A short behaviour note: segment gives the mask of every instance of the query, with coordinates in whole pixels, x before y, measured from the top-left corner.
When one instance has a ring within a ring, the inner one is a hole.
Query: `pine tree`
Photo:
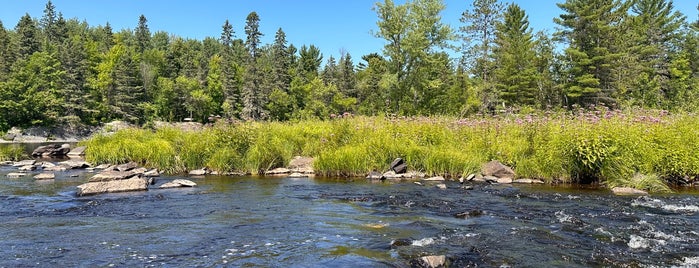
[[[267,114],[264,108],[266,104],[262,90],[262,76],[258,68],[258,61],[260,54],[260,39],[262,34],[259,30],[259,17],[256,12],[251,12],[246,19],[245,32],[247,37],[245,41],[245,45],[247,52],[247,57],[245,79],[245,84],[242,93],[243,103],[242,118],[246,120],[258,120],[265,119]]]
[[[58,16],[56,12],[55,7],[50,0],[45,4],[44,14],[40,20],[39,24],[43,32],[46,39],[46,45],[55,45],[57,42],[56,24]]]
[[[495,62],[499,65],[493,72],[496,87],[503,102],[507,105],[537,105],[537,87],[536,83],[539,79],[537,70],[535,65],[535,58],[534,45],[527,15],[517,4],[510,4],[507,8],[504,14],[504,21],[497,23],[496,27],[497,31],[493,50]]]
[[[149,28],[147,24],[147,19],[143,14],[139,16],[139,21],[135,31],[136,42],[137,44],[138,52],[143,53],[145,50],[150,48],[150,44],[151,34]]]
[[[566,82],[565,91],[566,101],[568,105],[576,104],[584,106],[596,104],[616,105],[614,97],[617,89],[613,86],[616,72],[615,64],[622,55],[615,46],[615,40],[619,39],[621,34],[617,28],[628,7],[617,0],[568,0],[564,3],[557,4],[565,13],[553,20],[564,28],[555,33],[567,43],[568,47],[565,51],[570,67],[568,71],[570,79]]]
[[[327,85],[332,84],[337,86],[338,82],[338,69],[337,64],[335,58],[331,55],[328,59],[321,74],[321,75],[323,82]]]
[[[674,48],[681,38],[679,30],[684,23],[684,16],[674,10],[672,1],[660,0],[637,0],[631,7],[631,12],[636,15],[631,19],[631,30],[634,38],[630,51],[636,57],[636,61],[632,63],[641,70],[641,77],[636,77],[631,88],[647,89],[643,92],[631,95],[646,101],[643,106],[650,105],[654,106],[671,99],[673,94],[670,88],[670,65],[674,54]]]
[[[343,53],[340,59],[339,64],[339,76],[338,89],[344,94],[349,97],[357,98],[356,82],[356,78],[355,67],[350,54],[348,53]]]
[[[490,61],[493,43],[496,36],[496,25],[501,20],[504,7],[498,0],[474,0],[472,3],[472,9],[463,12],[460,21],[466,25],[459,27],[464,39],[465,48],[464,49],[464,57],[467,67],[484,82],[490,81],[490,75],[494,66]]]
[[[240,110],[240,103],[241,99],[239,81],[237,81],[237,64],[234,59],[234,50],[233,45],[234,39],[234,31],[232,26],[227,19],[222,27],[222,31],[220,41],[223,46],[221,54],[221,84],[224,100],[222,108],[227,117],[238,117]]]
[[[39,34],[36,25],[33,19],[32,19],[28,13],[23,16],[15,27],[15,32],[19,35],[18,50],[18,55],[19,59],[25,59],[34,53],[40,51]]]
[[[274,78],[274,87],[284,92],[288,93],[291,81],[291,77],[289,73],[289,70],[291,66],[291,59],[288,48],[287,44],[286,35],[283,30],[279,28],[275,35],[275,40],[273,46],[272,46],[274,62],[273,70]]]
[[[6,77],[10,74],[12,64],[15,60],[16,51],[14,45],[8,32],[4,27],[1,20],[0,22],[0,82],[5,81]]]

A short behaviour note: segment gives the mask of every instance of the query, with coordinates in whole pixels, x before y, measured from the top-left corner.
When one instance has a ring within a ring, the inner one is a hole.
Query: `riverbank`
[[[236,172],[240,173],[261,174],[276,167],[284,167],[295,155],[314,157],[314,169],[317,174],[327,176],[365,176],[372,171],[386,171],[390,162],[396,158],[404,158],[410,170],[453,178],[478,172],[483,164],[495,159],[513,168],[517,178],[540,179],[549,183],[601,183],[611,187],[624,186],[653,191],[668,191],[670,186],[695,184],[699,171],[699,157],[695,153],[699,146],[699,118],[689,114],[671,115],[663,111],[627,112],[600,110],[563,114],[515,115],[461,119],[442,117],[401,118],[397,117],[350,117],[326,121],[222,123],[200,129],[184,130],[172,127],[164,127],[153,130],[128,128],[107,136],[99,134],[80,144],[88,146],[86,157],[89,162],[96,164],[107,163],[116,164],[134,161],[148,167],[157,168],[168,173],[180,173],[203,168],[222,173]]]

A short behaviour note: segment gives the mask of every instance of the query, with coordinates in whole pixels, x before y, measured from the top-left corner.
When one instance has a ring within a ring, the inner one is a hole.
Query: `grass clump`
[[[2,146],[0,146],[0,161],[18,161],[26,157],[26,155],[23,148],[14,144],[10,145]]]
[[[398,157],[405,159],[410,169],[433,175],[457,176],[478,171],[481,164],[495,159],[513,167],[518,177],[542,179],[551,182],[574,183],[600,183],[612,186],[624,185],[657,191],[667,191],[667,185],[680,180],[693,180],[699,176],[699,123],[699,119],[690,115],[670,115],[662,111],[641,111],[627,112],[603,110],[522,115],[481,116],[464,119],[441,117],[400,118],[396,117],[352,117],[327,121],[313,120],[294,122],[250,122],[216,125],[192,132],[169,128],[155,130],[127,129],[110,136],[99,135],[84,143],[89,147],[86,158],[95,163],[119,163],[134,161],[173,173],[204,167],[222,172],[262,173],[269,169],[285,166],[294,155],[315,157],[314,167],[317,173],[333,176],[362,176],[372,170],[385,171],[392,160]],[[656,174],[643,176],[633,174]]]

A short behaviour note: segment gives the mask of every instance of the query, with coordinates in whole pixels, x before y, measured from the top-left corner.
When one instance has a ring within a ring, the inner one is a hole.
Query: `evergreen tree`
[[[13,43],[9,33],[4,27],[1,20],[0,22],[0,82],[4,81],[11,71],[12,64],[15,60],[15,52],[16,50]]]
[[[289,47],[287,46],[286,35],[280,27],[275,35],[275,40],[272,46],[272,88],[269,97],[268,109],[270,114],[270,118],[277,120],[286,120],[290,118],[292,113],[293,105],[290,95],[291,79],[290,70],[292,58],[291,57]]]
[[[538,95],[536,82],[539,78],[535,63],[534,45],[527,15],[517,4],[510,4],[507,8],[504,14],[504,21],[496,24],[496,30],[497,28],[494,51],[494,58],[498,65],[498,68],[494,70],[493,74],[496,87],[503,102],[507,105],[536,105]]]
[[[227,19],[222,27],[222,31],[220,41],[223,46],[221,58],[221,85],[224,97],[223,110],[227,117],[238,117],[241,107],[241,96],[239,82],[236,78],[237,76],[238,66],[234,59],[234,31],[232,26]]]
[[[262,74],[259,70],[258,61],[260,54],[260,39],[262,34],[259,30],[259,17],[256,12],[251,12],[246,19],[245,32],[247,37],[245,41],[245,47],[247,51],[247,57],[245,79],[245,84],[242,93],[243,103],[242,118],[246,120],[256,120],[265,119],[267,114],[264,109],[266,102],[264,92],[262,92]]]
[[[464,58],[468,68],[484,82],[490,81],[490,77],[493,67],[490,61],[493,43],[496,37],[496,25],[500,22],[504,8],[503,4],[496,0],[474,0],[472,3],[472,9],[463,12],[460,21],[466,25],[459,27],[464,39]]]
[[[151,34],[149,28],[147,24],[147,19],[143,14],[139,16],[139,21],[137,26],[135,30],[136,44],[137,44],[138,52],[143,53],[145,50],[150,48],[151,44],[150,45]]]
[[[617,0],[568,0],[564,3],[557,4],[565,13],[554,19],[555,22],[563,27],[557,34],[565,42],[569,45],[565,51],[566,57],[569,61],[568,80],[565,87],[566,102],[568,105],[577,104],[584,106],[591,104],[602,104],[613,105],[617,102],[614,98],[617,89],[613,87],[616,71],[615,65],[621,56],[614,42],[619,39],[621,34],[617,28],[628,7]]]
[[[318,76],[320,66],[322,62],[323,55],[321,53],[319,48],[313,45],[307,46],[303,45],[299,51],[299,56],[300,56],[298,64],[298,74],[302,78],[304,82],[309,82],[313,79]]]
[[[327,85],[332,84],[337,86],[338,82],[338,67],[334,57],[331,55],[328,59],[321,74],[323,82]]]
[[[55,7],[50,0],[45,4],[44,14],[40,20],[39,24],[43,32],[46,39],[46,45],[55,45],[57,42],[56,24],[58,17],[56,12]]]
[[[636,0],[631,7],[631,11],[636,15],[631,19],[631,30],[633,39],[630,51],[635,57],[634,68],[640,68],[640,77],[635,77],[631,86],[644,91],[630,95],[640,99],[644,106],[654,106],[671,99],[673,94],[669,84],[671,76],[670,71],[670,66],[674,52],[674,47],[679,43],[680,37],[679,29],[684,23],[684,18],[679,12],[673,11],[674,7],[672,1],[662,0]]]
[[[18,55],[19,59],[25,59],[34,53],[40,51],[39,34],[37,29],[36,24],[29,14],[25,14],[20,20],[16,26],[14,31],[19,35],[18,50]]]
[[[343,53],[340,59],[338,69],[339,67],[339,77],[338,87],[339,91],[349,97],[357,98],[355,66],[349,53]]]

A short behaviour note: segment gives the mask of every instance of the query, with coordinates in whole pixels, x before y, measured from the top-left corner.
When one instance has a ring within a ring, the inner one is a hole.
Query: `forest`
[[[227,20],[222,22],[221,35],[200,40],[188,39],[163,31],[150,31],[145,14],[135,19],[136,29],[113,29],[109,24],[94,26],[77,19],[66,19],[51,1],[47,2],[41,19],[26,14],[13,26],[0,24],[0,132],[12,127],[47,126],[66,124],[98,125],[115,119],[141,125],[156,121],[181,121],[186,118],[205,123],[213,116],[243,121],[280,121],[330,118],[348,113],[357,115],[442,116],[467,117],[475,114],[524,113],[607,107],[613,109],[652,109],[682,112],[696,111],[699,105],[699,21],[675,11],[672,0],[563,0],[557,6],[562,13],[553,19],[558,27],[552,34],[532,31],[525,11],[516,4],[505,4],[497,0],[474,0],[462,15],[460,25],[444,24],[439,14],[448,7],[440,0],[409,0],[401,4],[386,0],[373,6],[377,16],[375,36],[386,41],[382,51],[365,55],[342,54],[339,59],[324,56],[316,45],[290,45],[282,28],[273,33],[261,33],[258,26],[265,21],[252,11],[245,19],[245,25],[233,25]],[[274,34],[274,42],[266,45],[260,42],[262,34]]]

